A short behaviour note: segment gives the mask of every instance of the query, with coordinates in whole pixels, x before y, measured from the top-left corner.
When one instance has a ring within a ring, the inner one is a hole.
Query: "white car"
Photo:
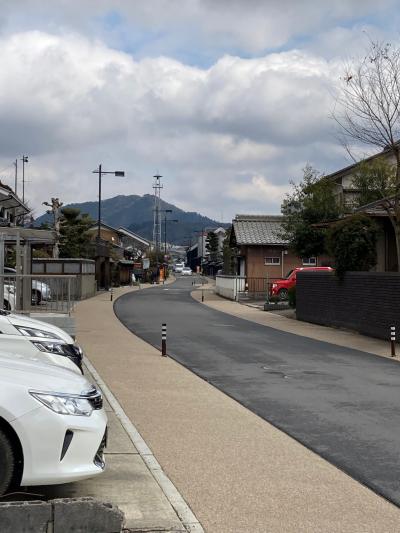
[[[176,263],[174,267],[174,271],[177,273],[181,273],[185,265],[183,264],[185,263]]]
[[[192,271],[190,267],[184,267],[182,270],[181,274],[184,276],[190,276],[192,275]]]
[[[106,442],[106,432],[107,420],[103,405],[101,393],[82,376],[53,365],[44,364],[0,352],[0,494],[5,493],[10,487],[59,484],[76,481],[99,474],[103,471],[105,466],[103,452]]]
[[[50,363],[65,367],[77,373],[82,373],[82,363],[83,351],[74,341],[70,335],[60,328],[44,322],[21,315],[13,314],[0,309],[0,351],[5,351],[37,359],[35,360]]]
[[[3,303],[3,309],[10,311],[14,311],[16,307],[16,300],[15,289],[14,285],[6,284],[5,282],[4,286]]]
[[[42,300],[46,300],[47,301],[51,300],[51,290],[49,286],[44,282],[36,279],[32,279],[32,303],[39,305]],[[4,274],[10,274],[10,278],[5,277],[5,284],[12,285],[15,279],[16,271],[14,268],[4,267]],[[15,309],[13,307],[9,309]],[[11,280],[11,276],[13,276]]]

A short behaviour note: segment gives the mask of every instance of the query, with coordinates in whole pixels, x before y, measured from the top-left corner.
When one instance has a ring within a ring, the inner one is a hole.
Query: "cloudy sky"
[[[331,114],[344,62],[362,54],[371,38],[398,41],[400,16],[394,0],[334,0],[328,3],[317,0],[0,0],[0,178],[6,183],[14,185],[14,160],[28,154],[26,196],[38,215],[42,212],[41,202],[55,196],[66,202],[97,199],[97,181],[92,172],[101,162],[106,170],[125,169],[127,178],[104,177],[103,198],[119,195],[152,193],[152,175],[157,171],[164,176],[163,198],[183,208],[228,221],[237,213],[278,213],[290,179],[299,179],[307,162],[326,174],[350,163],[339,141]]]

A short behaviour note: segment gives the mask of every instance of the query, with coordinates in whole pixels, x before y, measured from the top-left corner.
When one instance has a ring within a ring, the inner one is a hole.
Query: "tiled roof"
[[[236,238],[236,243],[239,245],[284,245],[288,243],[281,237],[283,216],[261,215],[237,215],[233,221],[233,226]]]

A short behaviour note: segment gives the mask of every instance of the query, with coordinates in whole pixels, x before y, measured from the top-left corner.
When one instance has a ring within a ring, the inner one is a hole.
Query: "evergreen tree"
[[[326,231],[325,227],[315,227],[319,224],[333,221],[339,218],[342,209],[335,197],[335,184],[327,180],[312,167],[309,165],[305,167],[302,181],[298,184],[291,182],[293,188],[292,192],[287,194],[281,208],[282,213],[285,217],[282,227],[282,237],[288,241],[290,249],[300,257],[311,257],[320,255],[326,251],[325,241]]]
[[[219,241],[218,236],[213,232],[215,231],[209,231],[207,235],[206,242],[206,249],[209,253],[209,261],[214,263],[218,262],[219,258]]]
[[[339,221],[332,225],[328,232],[327,242],[329,251],[334,258],[336,271],[338,276],[342,278],[346,271],[368,271],[376,265],[377,259],[377,253],[376,249],[377,235],[379,230],[374,221],[365,215],[357,214]]]
[[[61,237],[60,252],[60,257],[83,258],[93,258],[95,254],[95,244],[92,240],[88,230],[95,223],[87,213],[81,214],[79,209],[75,208],[66,207],[61,210],[60,233]]]

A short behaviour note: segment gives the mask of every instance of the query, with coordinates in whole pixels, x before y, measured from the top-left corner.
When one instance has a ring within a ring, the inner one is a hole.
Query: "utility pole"
[[[100,246],[101,228],[101,196],[102,174],[102,164],[99,164],[98,171],[98,221],[97,236],[97,240],[98,250]],[[98,254],[99,256],[99,251]]]
[[[18,159],[16,159],[14,164],[15,168],[15,183],[14,192],[17,197],[17,182],[18,166]]]
[[[174,212],[170,209],[165,209],[167,210],[163,210],[164,214],[164,253],[166,256],[167,252],[167,223],[169,222],[173,222],[177,223],[180,221],[177,219],[167,219],[167,213],[171,213]]]
[[[22,163],[22,175],[23,187],[22,198],[22,202],[25,203],[25,163],[28,163],[28,156],[24,155],[23,155],[21,159]]]
[[[161,220],[160,216],[161,196],[161,190],[163,187],[160,180],[162,176],[158,174],[152,176],[155,180],[153,184],[154,194],[154,205],[153,212],[154,210],[153,231],[153,240],[154,248],[156,255],[160,252],[161,248]]]
[[[164,211],[164,255],[168,254],[167,253],[167,213],[172,213],[172,211],[171,209],[167,209],[165,210]]]

